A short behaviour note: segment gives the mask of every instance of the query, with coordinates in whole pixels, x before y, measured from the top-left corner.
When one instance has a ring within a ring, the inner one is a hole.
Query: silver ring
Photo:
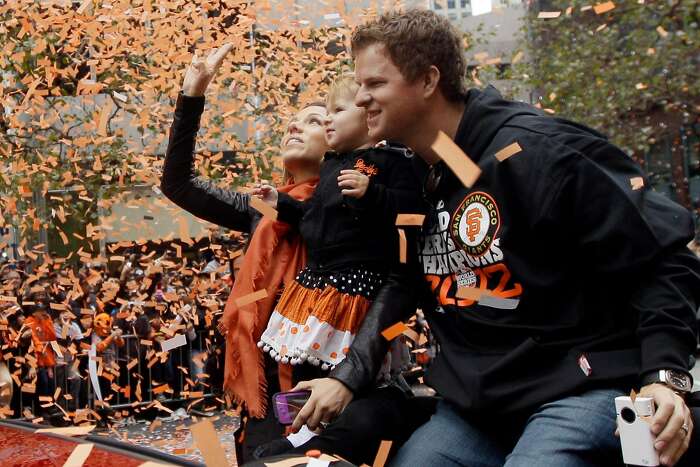
[[[326,428],[329,424],[328,422],[320,421],[319,423],[322,428],[325,429],[326,429]],[[687,431],[686,432],[687,434]]]
[[[684,431],[685,435],[683,436],[687,436],[689,433],[689,425],[686,423],[685,423],[679,428]]]

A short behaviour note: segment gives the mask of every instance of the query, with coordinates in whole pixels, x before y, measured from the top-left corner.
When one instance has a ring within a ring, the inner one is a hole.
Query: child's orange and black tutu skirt
[[[294,281],[286,287],[257,345],[277,360],[286,363],[297,364],[307,361],[314,365],[321,365],[324,370],[332,367],[344,359],[372,301],[378,292],[385,278],[384,274],[361,269],[349,269],[339,272],[327,272],[321,273],[305,268],[299,274]]]

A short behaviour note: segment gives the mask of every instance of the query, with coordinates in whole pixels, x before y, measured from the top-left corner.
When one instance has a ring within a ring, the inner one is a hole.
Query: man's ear
[[[439,69],[432,64],[425,74],[423,78],[423,94],[424,98],[428,99],[434,95],[438,88],[439,83],[440,79],[440,73]]]

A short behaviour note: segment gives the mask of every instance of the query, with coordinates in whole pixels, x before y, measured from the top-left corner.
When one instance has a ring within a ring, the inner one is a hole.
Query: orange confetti
[[[395,226],[422,226],[424,222],[425,215],[421,214],[398,214],[397,216]]]
[[[495,155],[496,159],[501,162],[518,153],[522,151],[522,149],[518,143],[515,142],[498,151]]]
[[[407,241],[405,231],[402,229],[398,229],[399,241],[399,259],[400,263],[405,264],[407,261]]]
[[[94,445],[90,443],[80,443],[82,444],[77,444],[68,458],[63,465],[65,467],[82,467],[90,455]]]
[[[254,209],[261,213],[262,215],[271,219],[272,220],[276,220],[278,215],[277,211],[259,198],[255,196],[250,196],[249,201],[249,205]]]
[[[552,19],[557,18],[561,15],[561,11],[553,11],[551,12],[539,12],[538,16],[536,17],[539,19]]]
[[[380,444],[379,448],[374,461],[372,467],[384,467],[389,455],[392,444],[392,441],[383,440]]]
[[[481,174],[481,169],[473,162],[469,156],[465,154],[457,144],[448,136],[444,132],[440,131],[431,146],[432,151],[441,159],[443,160],[452,171],[458,177],[465,187],[471,188]]]
[[[639,190],[643,188],[645,184],[644,183],[644,179],[641,177],[632,177],[631,179],[630,177],[630,182],[632,190]]]
[[[382,336],[388,341],[390,341],[402,334],[409,329],[404,322],[399,322],[385,329],[381,332]]]
[[[607,2],[601,3],[594,5],[593,9],[596,14],[600,15],[615,9],[615,5],[613,1],[609,1]]]
[[[267,297],[267,290],[263,289],[257,291],[239,298],[234,301],[239,308],[254,302],[258,301]]]
[[[199,449],[206,465],[213,466],[224,466],[229,465],[225,452],[221,444],[217,433],[212,423],[207,419],[190,427],[194,442]]]

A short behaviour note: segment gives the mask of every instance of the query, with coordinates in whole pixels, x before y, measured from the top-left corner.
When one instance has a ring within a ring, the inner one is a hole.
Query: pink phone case
[[[280,392],[273,395],[273,407],[274,413],[279,422],[284,425],[288,425],[292,424],[296,416],[309,398],[312,392],[308,391],[291,391],[289,392]]]

